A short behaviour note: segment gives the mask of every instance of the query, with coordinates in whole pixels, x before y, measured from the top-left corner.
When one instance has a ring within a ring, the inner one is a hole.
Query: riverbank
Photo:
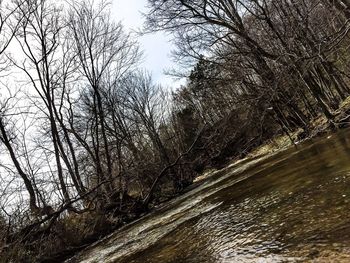
[[[270,140],[257,147],[248,154],[249,157],[253,157],[273,152],[290,147],[290,146],[300,144],[301,142],[327,134],[331,134],[337,130],[346,128],[350,126],[350,97],[343,101],[338,110],[334,112],[334,120],[332,123],[328,122],[326,118],[322,115],[320,115],[316,118],[310,122],[307,133],[301,129],[295,131],[291,131],[288,136],[285,134],[276,136]]]
[[[250,152],[247,155],[244,159],[233,159],[231,162],[227,163],[225,169],[209,169],[201,175],[196,178],[191,185],[187,187],[180,193],[173,197],[173,198],[181,196],[186,197],[186,193],[197,188],[206,182],[212,177],[221,173],[226,170],[227,167],[235,167],[252,159],[257,159],[262,156],[271,154],[286,149],[291,146],[300,144],[300,143],[322,135],[330,134],[335,131],[333,126],[328,123],[326,119],[321,116],[313,121],[310,125],[309,134],[308,136],[304,136],[303,131],[299,130],[292,132],[287,135],[280,135],[275,137],[261,145],[255,148]],[[337,112],[334,121],[338,129],[342,129],[349,126],[347,121],[350,107],[349,99],[348,102],[343,104]],[[159,213],[173,202],[169,199],[168,201],[160,203],[155,206],[147,213],[143,214],[128,224],[128,226],[140,222],[154,213]],[[117,229],[122,229],[127,226],[125,226]]]
[[[335,125],[338,130],[349,126],[348,120],[350,111],[350,100],[349,98],[342,103],[338,111],[334,113],[334,125],[332,125],[322,116],[315,118],[309,125],[307,134],[302,130],[291,131],[287,134],[280,134],[252,148],[249,152],[245,153],[243,158],[239,155],[222,164],[223,169],[212,167],[207,168],[203,173],[195,178],[191,185],[186,187],[171,197],[152,205],[149,210],[136,215],[128,216],[128,220],[118,220],[118,217],[114,218],[116,224],[111,225],[103,215],[93,214],[93,213],[86,216],[82,215],[77,215],[69,216],[61,220],[57,223],[57,231],[68,229],[70,230],[66,232],[61,235],[68,239],[74,239],[82,228],[87,227],[92,232],[81,242],[71,242],[75,246],[70,245],[64,251],[60,251],[56,254],[41,259],[41,262],[61,262],[89,246],[95,242],[98,242],[108,236],[115,231],[119,231],[128,225],[143,221],[146,217],[158,212],[170,205],[174,199],[180,197],[185,198],[187,193],[198,188],[213,177],[221,176],[230,167],[236,167],[252,160],[286,149],[294,144],[297,145],[304,141],[323,135],[334,132]],[[91,227],[91,222],[98,216],[97,223]]]
[[[350,227],[346,211],[350,204],[349,180],[350,168],[348,160],[350,145],[350,139],[346,132],[341,131],[332,135],[325,135],[313,140],[309,140],[289,148],[251,160],[245,159],[229,165],[223,169],[212,173],[195,188],[172,200],[162,207],[129,225],[122,228],[103,240],[90,247],[71,262],[116,262],[120,263],[133,262],[204,262],[254,262],[258,261],[277,262],[347,262],[346,253],[350,239]]]
[[[328,122],[326,118],[322,115],[320,115],[316,118],[310,122],[307,133],[301,129],[291,131],[287,134],[277,135],[272,138],[267,140],[260,145],[254,148],[243,158],[235,158],[226,164],[225,166],[232,165],[237,163],[251,158],[255,158],[280,151],[299,144],[308,140],[329,134],[330,135],[338,130],[343,129],[350,127],[350,96],[343,102],[342,102],[338,110],[334,112],[334,120],[332,123]],[[199,182],[211,176],[217,169],[208,169],[202,174],[195,178],[194,182]]]

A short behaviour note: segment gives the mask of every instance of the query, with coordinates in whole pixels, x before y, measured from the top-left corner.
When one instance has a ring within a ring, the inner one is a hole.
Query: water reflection
[[[350,221],[348,214],[350,207],[350,138],[347,130],[331,137],[310,141],[298,147],[279,153],[250,166],[248,165],[240,176],[244,176],[245,180],[237,180],[237,173],[233,173],[223,179],[215,181],[205,189],[187,197],[186,201],[178,204],[177,209],[190,204],[196,200],[200,201],[181,212],[171,213],[166,217],[151,217],[147,223],[154,227],[144,228],[142,239],[138,239],[138,248],[131,251],[125,246],[116,247],[109,255],[103,258],[103,262],[162,262],[166,263],[179,262],[189,263],[200,262],[302,262],[316,258],[332,259],[336,258],[340,261],[344,258],[344,262],[350,262],[348,255],[350,244]],[[132,227],[124,230],[124,234],[135,231]],[[212,207],[213,209],[200,209],[200,207]],[[113,242],[120,241],[116,237]],[[153,239],[155,233],[159,234]],[[119,235],[124,236],[122,231]]]

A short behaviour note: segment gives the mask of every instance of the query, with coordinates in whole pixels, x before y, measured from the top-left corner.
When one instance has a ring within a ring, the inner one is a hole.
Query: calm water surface
[[[313,140],[279,153],[253,160],[247,160],[228,167],[218,172],[199,187],[174,200],[165,207],[141,220],[115,233],[103,241],[84,252],[72,262],[170,263],[261,262],[350,262],[350,130],[345,130],[331,136]]]

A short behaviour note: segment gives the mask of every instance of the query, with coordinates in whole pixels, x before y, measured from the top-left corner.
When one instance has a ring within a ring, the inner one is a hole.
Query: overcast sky
[[[170,41],[169,43],[170,38],[163,33],[155,33],[157,34],[148,35],[140,37],[139,40],[141,47],[144,51],[144,60],[143,67],[151,71],[155,81],[171,88],[175,88],[179,86],[181,82],[176,81],[172,78],[163,74],[164,70],[175,66],[170,57],[170,52],[172,48]],[[143,18],[141,13],[146,11],[147,0],[112,0],[112,16],[117,21],[121,21],[127,30],[135,30],[141,28],[143,23]]]

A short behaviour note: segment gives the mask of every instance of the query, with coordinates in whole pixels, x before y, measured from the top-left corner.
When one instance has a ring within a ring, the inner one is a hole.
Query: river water
[[[267,262],[350,262],[350,130],[344,130],[331,136],[310,140],[297,146],[271,155],[239,162],[215,173],[197,188],[173,200],[164,207],[140,220],[120,230],[83,252],[70,262],[166,263]]]

